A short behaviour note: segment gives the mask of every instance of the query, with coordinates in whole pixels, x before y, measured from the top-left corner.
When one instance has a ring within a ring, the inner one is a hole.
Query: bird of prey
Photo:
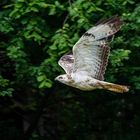
[[[58,63],[65,71],[67,73],[56,77],[55,80],[56,80],[62,83],[79,89],[84,91],[88,91],[96,89],[104,89],[120,93],[127,92],[129,91],[129,87],[124,85],[115,84],[107,82],[104,81],[104,75],[108,61],[109,51],[110,53],[109,43],[112,41],[114,34],[120,30],[122,23],[122,22],[118,16],[114,16],[109,19],[103,21],[94,27],[90,28],[87,32],[85,32],[79,40],[73,47],[73,48],[72,52],[70,52],[62,56],[59,61]]]

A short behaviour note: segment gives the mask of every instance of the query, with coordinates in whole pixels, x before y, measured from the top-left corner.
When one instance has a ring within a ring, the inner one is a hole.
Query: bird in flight
[[[86,31],[74,46],[72,52],[67,53],[61,57],[58,63],[64,70],[67,74],[59,75],[54,79],[58,81],[69,86],[71,86],[79,89],[85,91],[90,91],[96,89],[104,89],[120,93],[127,92],[129,91],[129,87],[124,85],[115,84],[107,82],[104,81],[104,76],[106,68],[108,62],[108,58],[110,51],[109,43],[111,42],[114,36],[114,34],[120,30],[122,23],[122,22],[118,16],[114,16],[111,18],[103,21],[94,27],[90,28],[87,32]]]

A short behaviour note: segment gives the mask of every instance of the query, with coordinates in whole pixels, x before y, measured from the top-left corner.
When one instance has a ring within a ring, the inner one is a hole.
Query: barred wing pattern
[[[84,71],[86,75],[88,75],[94,78],[99,80],[103,80],[104,79],[103,76],[104,75],[107,64],[109,52],[110,49],[109,49],[108,45],[111,40],[116,32],[119,31],[120,27],[122,23],[118,17],[116,16],[113,17],[106,21],[104,21],[103,25],[102,23],[94,27],[93,27],[86,32],[73,47],[74,63],[73,72]]]

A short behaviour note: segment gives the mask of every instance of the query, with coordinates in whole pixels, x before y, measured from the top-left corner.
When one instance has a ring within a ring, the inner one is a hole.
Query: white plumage
[[[74,46],[72,52],[70,52],[61,57],[58,63],[65,70],[66,74],[56,77],[56,81],[57,80],[67,85],[83,90],[87,91],[88,90],[93,90],[97,88],[100,89],[105,89],[121,93],[126,92],[130,89],[126,86],[104,82],[104,75],[106,68],[108,60],[109,52],[110,52],[109,43],[112,39],[115,33],[120,30],[122,23],[119,17],[115,16],[105,21],[104,21],[98,25],[90,29],[85,33],[83,35],[79,40]]]

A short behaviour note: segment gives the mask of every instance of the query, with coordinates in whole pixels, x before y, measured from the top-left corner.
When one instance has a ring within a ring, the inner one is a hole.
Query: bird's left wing
[[[72,52],[70,52],[65,54],[60,58],[60,60],[58,62],[59,65],[63,68],[66,73],[67,74],[71,74],[71,73],[73,69],[74,58]]]
[[[104,77],[102,76],[104,75],[108,59],[109,51],[110,50],[108,46],[108,44],[113,37],[114,34],[119,30],[122,23],[119,18],[120,17],[115,16],[113,17],[94,27],[93,27],[86,32],[73,47],[74,63],[73,73],[80,71],[84,71],[84,73],[94,78],[101,80],[103,80]]]

